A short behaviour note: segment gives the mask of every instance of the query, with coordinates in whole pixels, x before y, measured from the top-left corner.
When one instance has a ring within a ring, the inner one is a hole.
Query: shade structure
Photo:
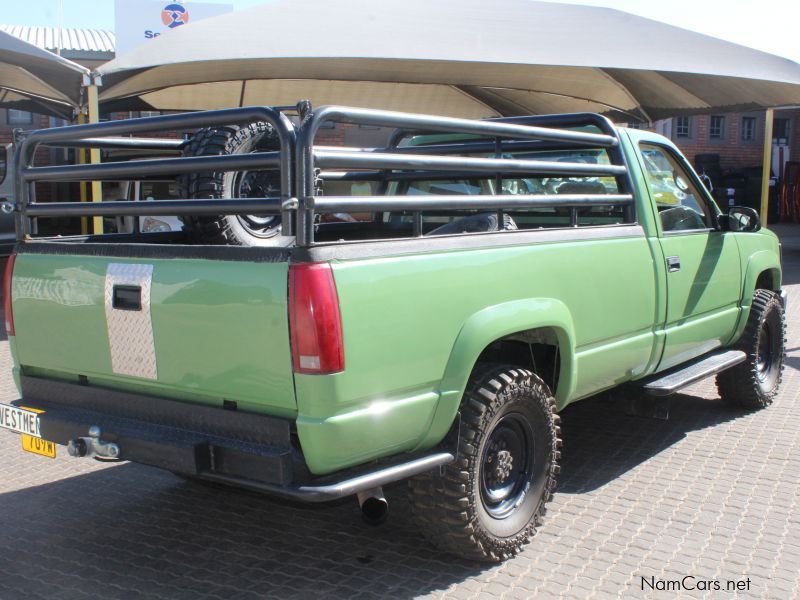
[[[24,109],[42,113],[49,113],[61,116],[71,116],[74,109],[82,105],[81,90],[84,75],[89,75],[89,70],[84,67],[24,41],[10,34],[0,31],[0,106]]]
[[[406,0],[397,3],[384,0],[277,0],[261,6],[212,18],[170,31],[99,68],[105,83],[100,99],[110,103],[138,99],[157,109],[195,110],[258,104],[282,105],[307,97],[316,105],[331,103],[469,117],[582,111],[617,112],[649,120],[682,114],[753,109],[800,103],[800,65],[783,58],[612,9],[519,0]]]

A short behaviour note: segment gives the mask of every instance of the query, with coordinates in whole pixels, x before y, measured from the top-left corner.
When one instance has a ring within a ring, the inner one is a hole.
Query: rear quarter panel
[[[459,377],[450,379],[445,390],[442,381],[458,336],[471,317],[494,306],[556,299],[566,307],[574,325],[574,348],[566,349],[574,358],[578,375],[574,384],[558,390],[560,405],[632,378],[643,370],[651,357],[655,311],[655,279],[651,252],[643,234],[634,237],[524,244],[333,262],[333,268],[339,297],[345,349],[345,372],[330,376],[297,375],[298,431],[309,466],[316,472],[325,472],[416,446],[438,442],[441,437],[427,435],[441,397],[459,398],[479,351],[469,360],[465,360]],[[500,328],[494,340],[505,334]]]

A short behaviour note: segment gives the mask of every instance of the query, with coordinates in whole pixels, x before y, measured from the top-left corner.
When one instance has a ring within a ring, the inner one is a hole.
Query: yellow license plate
[[[22,446],[23,450],[46,457],[52,458],[56,458],[56,446],[54,442],[49,441],[26,434],[21,434]]]

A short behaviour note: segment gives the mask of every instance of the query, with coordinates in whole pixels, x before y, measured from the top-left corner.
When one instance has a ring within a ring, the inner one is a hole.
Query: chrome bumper
[[[788,297],[787,293],[785,289],[781,289],[779,293],[780,299],[785,313],[788,308],[787,303],[788,305]]]

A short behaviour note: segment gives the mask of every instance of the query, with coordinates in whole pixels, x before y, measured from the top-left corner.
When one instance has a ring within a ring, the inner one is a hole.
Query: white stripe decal
[[[105,311],[112,369],[117,374],[157,380],[157,367],[150,307],[153,268],[152,264],[132,264],[110,263],[107,268],[105,283]],[[141,310],[127,310],[113,307],[114,286],[126,286],[139,287],[141,291]]]

